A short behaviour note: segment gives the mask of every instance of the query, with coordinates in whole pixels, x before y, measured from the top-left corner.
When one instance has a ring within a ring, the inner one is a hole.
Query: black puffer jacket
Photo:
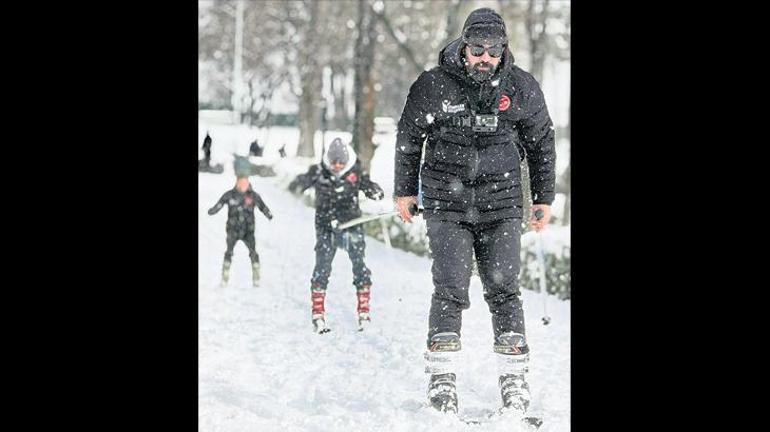
[[[331,221],[336,220],[341,223],[353,219],[362,215],[359,205],[358,196],[360,191],[364,192],[365,196],[371,199],[382,199],[385,195],[380,186],[369,178],[368,173],[363,172],[352,148],[348,145],[349,160],[347,164],[338,174],[334,174],[328,167],[330,162],[325,158],[321,164],[312,165],[305,174],[301,174],[290,183],[289,188],[292,192],[302,192],[311,187],[315,187],[315,206],[316,210],[315,221],[317,228],[331,229]]]
[[[466,73],[461,54],[463,43],[458,38],[440,52],[439,66],[422,73],[411,87],[398,127],[395,161],[395,196],[413,196],[418,194],[418,180],[421,179],[426,218],[476,223],[522,217],[522,200],[520,160],[526,157],[529,163],[532,197],[535,204],[551,204],[554,198],[555,174],[555,148],[553,127],[540,86],[531,75],[513,64],[513,57],[507,47],[495,75],[489,81],[479,84]],[[498,115],[498,125],[495,132],[474,132],[472,128],[476,114]],[[425,160],[420,170],[423,143],[427,138]]]
[[[255,221],[254,208],[258,208],[270,221],[273,217],[273,215],[258,193],[257,193],[249,186],[248,190],[243,193],[234,188],[224,193],[215,205],[207,211],[209,215],[216,214],[224,205],[228,205],[228,218],[226,224],[226,231],[229,233],[254,233],[255,227]]]

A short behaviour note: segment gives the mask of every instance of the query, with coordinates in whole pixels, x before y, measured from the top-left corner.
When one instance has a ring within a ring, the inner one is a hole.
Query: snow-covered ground
[[[246,128],[201,123],[201,140],[209,128],[214,138],[212,160],[225,163],[225,174],[199,173],[199,431],[448,431],[457,430],[512,431],[516,427],[502,420],[482,426],[471,426],[426,407],[427,376],[423,372],[427,317],[432,289],[429,259],[386,247],[373,239],[367,239],[367,265],[372,269],[372,326],[363,333],[356,332],[354,291],[351,264],[342,250],[337,253],[327,295],[327,318],[333,332],[321,336],[311,332],[309,283],[314,262],[313,210],[284,190],[281,177],[250,179],[276,217],[270,222],[257,212],[257,247],[263,267],[260,288],[251,287],[249,256],[243,243],[236,244],[229,287],[218,287],[225,244],[226,209],[211,217],[206,212],[234,182],[230,152],[247,153],[249,141],[242,138],[254,133]],[[563,432],[570,431],[570,302],[548,298],[548,312],[552,319],[550,326],[542,326],[543,298],[538,292],[522,291],[531,352],[529,382],[533,397],[532,412],[546,418],[540,431]],[[457,380],[461,414],[472,414],[500,406],[493,353],[491,321],[478,277],[473,277],[470,292],[472,306],[463,316],[462,359]],[[282,145],[282,141],[269,140],[266,157]],[[293,143],[285,137],[297,131],[287,130],[280,136],[274,127],[273,135],[287,139],[287,151]]]

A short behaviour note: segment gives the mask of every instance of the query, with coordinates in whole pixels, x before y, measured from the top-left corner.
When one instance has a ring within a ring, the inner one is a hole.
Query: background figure
[[[259,146],[258,142],[259,141],[255,139],[250,145],[249,155],[253,156],[260,157],[263,155],[263,149]]]
[[[256,250],[255,233],[255,223],[254,208],[257,207],[270,221],[274,217],[260,196],[252,188],[248,180],[248,160],[244,169],[243,158],[237,157],[235,164],[237,180],[234,188],[224,193],[217,203],[208,212],[209,216],[216,214],[224,205],[228,205],[228,217],[226,225],[227,247],[224,257],[222,269],[222,287],[226,286],[229,280],[229,274],[235,243],[240,240],[247,246],[252,264],[252,282],[254,286],[258,286],[260,270],[259,256]]]
[[[206,166],[210,166],[211,151],[212,139],[207,131],[206,137],[204,139],[203,143],[202,148],[204,152],[204,159],[206,163]]]

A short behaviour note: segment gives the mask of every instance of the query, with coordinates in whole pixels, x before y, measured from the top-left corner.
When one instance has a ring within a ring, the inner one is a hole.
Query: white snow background
[[[198,149],[207,131],[212,135],[212,162],[224,163],[224,174],[199,173],[199,240],[199,431],[413,431],[515,431],[517,426],[502,418],[483,425],[469,425],[426,407],[427,376],[423,371],[428,312],[433,289],[429,259],[388,247],[368,236],[365,261],[372,272],[371,327],[364,332],[356,331],[356,300],[350,263],[345,253],[338,249],[327,293],[326,308],[330,333],[319,335],[311,332],[309,283],[314,263],[314,210],[285,190],[292,176],[305,171],[310,159],[278,158],[278,150],[285,142],[288,154],[294,155],[298,134],[297,129],[273,127],[268,131],[217,123],[200,117]],[[543,326],[543,295],[522,289],[528,340],[531,348],[529,383],[533,398],[531,413],[544,416],[543,432],[566,432],[570,430],[570,302],[550,297],[547,304],[551,325]],[[246,248],[240,241],[235,248],[229,287],[219,288],[220,272],[225,246],[226,209],[211,217],[206,212],[234,183],[232,152],[245,155],[254,137],[266,146],[264,157],[251,160],[274,164],[278,177],[251,177],[250,182],[276,216],[270,222],[257,211],[256,245],[262,265],[262,279],[258,289],[251,286],[250,264]],[[474,275],[470,288],[471,308],[463,313],[461,362],[457,370],[457,385],[461,415],[472,416],[500,406],[490,313],[483,299],[480,280]],[[376,203],[362,199],[362,207],[369,211],[391,210],[392,174],[394,135],[379,135],[380,145],[372,162],[372,178],[386,190],[386,199]],[[550,226],[544,237],[550,249],[569,242],[569,227]],[[336,135],[349,140],[350,133],[326,133],[327,143]],[[533,233],[527,233],[522,242],[532,242]]]

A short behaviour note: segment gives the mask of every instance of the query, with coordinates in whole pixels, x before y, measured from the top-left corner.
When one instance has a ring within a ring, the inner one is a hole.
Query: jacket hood
[[[322,166],[338,178],[343,176],[346,173],[354,166],[357,161],[357,156],[351,145],[348,143],[345,144],[347,151],[348,155],[348,159],[343,169],[336,173],[331,170],[331,162],[329,158],[328,152],[324,152],[322,159]]]

